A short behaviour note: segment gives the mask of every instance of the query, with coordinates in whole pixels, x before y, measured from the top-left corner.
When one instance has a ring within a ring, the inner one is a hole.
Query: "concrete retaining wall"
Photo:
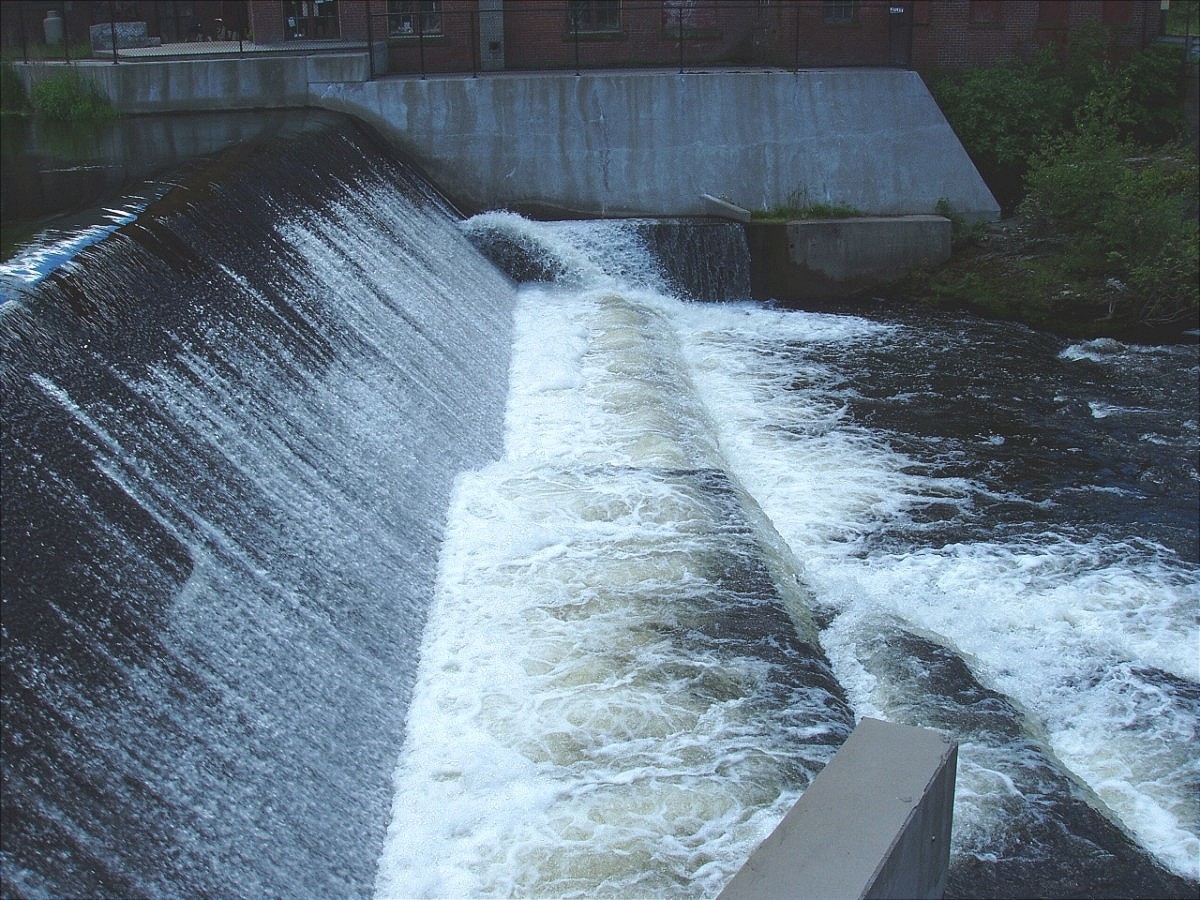
[[[966,220],[998,218],[999,208],[916,72],[870,69],[678,73],[657,71],[519,73],[370,80],[366,51],[303,56],[278,53],[239,57],[77,63],[122,113],[317,106],[353,114],[378,127],[464,208],[512,208],[548,215],[695,216],[714,212],[705,194],[751,209],[794,203],[845,204],[877,216],[930,214],[941,199]],[[18,66],[27,83],[54,72],[56,65]]]
[[[746,226],[752,266],[751,279],[753,296],[786,301],[798,301],[851,297],[898,278],[917,267],[940,265],[951,256],[951,222],[939,215],[806,220],[783,223],[752,222]]]
[[[941,898],[944,894],[948,869],[958,746],[938,732],[865,718],[776,828],[757,849],[720,895],[721,900],[777,900],[784,897],[852,900],[859,898]]]
[[[365,51],[306,55],[285,53],[239,56],[173,59],[169,60],[145,59],[119,62],[92,60],[76,62],[73,67],[96,85],[121,114],[139,114],[238,109],[278,109],[310,106],[310,85],[366,81],[370,76],[370,65]],[[63,65],[43,63],[15,66],[28,89],[35,81],[56,75]]]
[[[397,143],[465,207],[511,207],[541,213],[622,216],[712,214],[705,193],[747,208],[766,208],[791,202],[845,204],[875,215],[928,214],[944,198],[954,212],[968,219],[997,219],[999,208],[917,73],[905,70],[831,70],[676,73],[661,72],[509,73],[478,78],[441,77],[311,85],[311,103],[361,116]]]

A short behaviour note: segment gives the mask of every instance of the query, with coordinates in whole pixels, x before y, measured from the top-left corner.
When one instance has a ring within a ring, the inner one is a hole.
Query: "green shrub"
[[[1029,63],[1019,61],[992,67],[981,67],[934,76],[931,86],[940,106],[963,145],[1004,209],[1010,210],[1020,198],[1022,180],[1030,157],[1044,139],[1069,124],[1073,98],[1067,78],[1056,70],[1056,63],[1051,52],[1044,49]]]
[[[985,233],[985,226],[982,221],[968,222],[964,217],[955,212],[948,198],[942,196],[935,204],[934,213],[948,219],[951,224],[951,241],[954,248],[959,249],[967,244],[980,238]]]
[[[1178,146],[1149,155],[1121,136],[1120,129],[1100,111],[1093,110],[1077,129],[1054,140],[1031,161],[1027,195],[1019,209],[1033,232],[1061,238],[1063,274],[1077,281],[1117,285],[1117,293],[1106,300],[1111,315],[1144,324],[1172,321],[1196,314],[1200,251],[1197,245],[1197,165],[1194,153]]]
[[[33,84],[30,94],[31,105],[36,116],[49,119],[67,121],[99,120],[115,118],[116,114],[107,100],[90,81],[81,76],[76,68],[68,67],[59,74],[43,78]]]
[[[1123,62],[1113,61],[1108,54],[1108,31],[1099,22],[1086,22],[1073,30],[1061,59],[1048,47],[1040,49],[1031,60],[936,74],[931,80],[931,90],[962,143],[1004,210],[1013,210],[1023,194],[1023,180],[1034,157],[1052,137],[1091,119],[1100,118],[1114,125],[1122,138],[1155,145],[1179,138],[1183,127],[1182,47],[1170,45],[1152,45]]]

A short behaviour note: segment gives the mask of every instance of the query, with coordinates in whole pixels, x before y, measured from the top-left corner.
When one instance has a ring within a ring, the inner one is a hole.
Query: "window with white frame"
[[[441,36],[443,32],[440,0],[388,0],[387,25],[389,37]]]
[[[852,0],[825,0],[823,12],[823,21],[828,24],[847,24],[855,21],[856,3]]]

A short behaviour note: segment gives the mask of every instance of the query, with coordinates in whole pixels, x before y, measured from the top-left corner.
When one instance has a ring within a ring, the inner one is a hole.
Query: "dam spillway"
[[[109,896],[230,895],[350,896],[370,884],[391,798],[389,787],[453,476],[495,455],[500,445],[514,291],[511,283],[471,249],[441,198],[360,130],[300,124],[223,156],[114,237],[90,247],[29,294],[4,305],[4,894]]]
[[[682,284],[737,285],[744,245],[664,241],[646,222],[539,223],[501,212],[461,220],[439,195],[356,124],[302,123],[215,157],[130,223],[0,309],[4,356],[4,891],[6,895],[570,896],[715,895],[863,714],[951,731],[963,745],[949,892],[959,895],[1194,893],[1196,681],[1195,348],[1078,342],[963,317],[861,308],[848,316],[781,310],[723,289],[724,303],[684,302]],[[542,280],[517,286],[490,262],[516,246]]]

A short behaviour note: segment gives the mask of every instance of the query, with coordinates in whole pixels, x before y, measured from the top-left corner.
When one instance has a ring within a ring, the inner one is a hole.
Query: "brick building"
[[[46,10],[61,9],[69,33],[86,37],[88,26],[115,14],[118,21],[144,21],[166,43],[233,33],[261,45],[300,41],[370,41],[387,46],[388,72],[437,72],[624,67],[770,66],[787,68],[841,66],[903,66],[925,71],[1029,57],[1039,46],[1063,44],[1070,29],[1090,19],[1106,25],[1115,49],[1128,51],[1145,45],[1161,34],[1160,0],[116,0],[110,3],[81,0],[10,0],[0,4],[6,45],[38,35]]]
[[[1040,45],[1061,45],[1070,29],[1089,19],[1108,25],[1113,45],[1130,50],[1146,45],[1160,34],[1160,0],[281,0],[249,0],[250,17],[256,41],[332,37],[387,41],[390,71],[445,71],[619,67],[728,66],[910,66],[921,70],[982,64],[1030,56]]]

